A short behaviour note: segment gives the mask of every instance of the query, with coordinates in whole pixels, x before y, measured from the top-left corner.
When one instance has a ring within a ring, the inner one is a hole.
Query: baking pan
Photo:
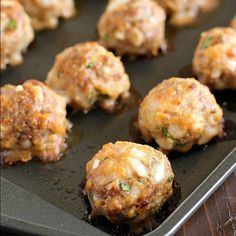
[[[7,168],[1,168],[1,226],[13,230],[22,231],[26,233],[45,235],[106,235],[111,232],[103,226],[90,224],[84,220],[87,208],[83,199],[79,193],[85,176],[85,164],[101,147],[105,143],[120,140],[135,141],[132,132],[132,122],[136,117],[138,109],[137,105],[113,115],[109,115],[98,109],[93,110],[87,114],[77,113],[69,113],[68,118],[73,124],[72,131],[69,136],[69,148],[65,156],[61,161],[50,164],[43,164],[36,161]],[[177,208],[172,212],[160,226],[146,235],[172,235],[212,193],[232,171],[236,165],[236,128],[235,124],[236,118],[236,96],[235,91],[224,91],[215,93],[218,102],[224,110],[227,137],[220,140],[215,140],[206,145],[194,148],[186,154],[173,154],[169,157],[176,176],[175,180],[181,187],[181,198]],[[133,89],[141,98],[145,96],[149,90],[159,82],[172,76],[187,76],[191,75],[190,67],[194,49],[197,43],[200,32],[215,26],[227,26],[236,11],[235,0],[224,0],[220,7],[206,17],[202,17],[194,26],[181,28],[167,27],[167,36],[172,50],[166,55],[161,55],[155,58],[141,58],[132,61],[124,59],[124,63],[131,80]],[[78,15],[69,21],[62,21],[57,30],[38,32],[35,40],[24,57],[24,63],[17,67],[8,69],[1,73],[1,85],[9,83],[18,85],[28,79],[34,78],[44,81],[49,70],[53,64],[55,55],[67,47],[79,42],[97,40],[96,25],[108,1],[103,0],[97,1],[87,0],[78,2]]]

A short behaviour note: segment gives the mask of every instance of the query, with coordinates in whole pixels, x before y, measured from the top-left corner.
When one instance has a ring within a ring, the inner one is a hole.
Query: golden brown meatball
[[[92,212],[91,217],[102,215],[109,219],[112,223],[124,223],[132,225],[143,221],[149,216],[155,213],[172,195],[172,183],[174,175],[167,157],[162,153],[149,146],[126,142],[119,141],[114,144],[110,143],[103,145],[102,149],[87,163],[86,169],[87,173],[86,178],[86,192],[92,207]]]
[[[164,47],[165,47],[165,22],[166,16],[164,10],[156,3],[150,0],[111,0],[108,5],[98,24],[98,32],[101,42],[106,48],[115,50],[118,55],[130,55],[132,56],[145,54],[154,56],[158,54],[158,49]]]
[[[236,15],[235,15],[231,22],[231,27],[235,29],[236,31]]]
[[[12,65],[16,65],[20,64],[23,60],[22,51],[26,50],[29,44],[33,41],[34,37],[34,33],[28,16],[19,2],[15,0],[10,1],[8,0],[1,0],[0,5],[1,3],[1,49],[0,53],[1,63],[1,69],[5,69],[8,64]]]
[[[194,54],[193,63],[193,69],[200,82],[204,84],[213,89],[221,90],[226,89],[236,89],[236,31],[230,27],[226,28],[217,27],[210,30],[202,33],[198,44]]]
[[[201,12],[207,12],[215,8],[218,4],[218,0],[156,0],[166,11],[167,15],[171,16],[170,17],[170,21],[173,25],[180,26],[187,25],[193,23],[196,18],[199,14]]]
[[[142,134],[146,141],[150,141],[153,137],[163,150],[169,151],[174,150],[182,152],[186,152],[195,144],[201,145],[206,143],[216,136],[222,135],[222,128],[223,114],[221,109],[207,87],[201,84],[194,79],[190,78],[186,79],[178,78],[171,78],[166,80],[154,87],[144,99],[140,106],[138,120],[138,125]]]
[[[128,76],[125,72],[123,64],[118,57],[115,57],[113,53],[108,51],[104,48],[95,42],[89,42],[85,43],[82,43],[66,49],[56,57],[56,60],[54,65],[48,74],[46,84],[57,92],[63,95],[67,98],[67,103],[72,106],[76,110],[80,110],[86,112],[92,108],[96,103],[104,109],[109,111],[114,109],[116,102],[120,97],[128,95],[130,84]]]
[[[66,146],[65,141],[69,124],[66,118],[66,104],[65,99],[51,90],[46,86],[40,82],[35,80],[30,80],[21,85],[16,86],[10,85],[4,85],[0,90],[1,109],[0,132],[1,161],[6,164],[12,164],[19,161],[26,162],[36,157],[45,162],[55,161],[59,160],[62,153]]]
[[[20,0],[20,1],[24,6],[26,11],[27,11],[31,18],[32,22],[32,24],[35,30],[39,30],[47,28],[51,29],[57,27],[59,19],[60,18],[64,18],[66,19],[73,16],[75,12],[74,1],[72,0]]]

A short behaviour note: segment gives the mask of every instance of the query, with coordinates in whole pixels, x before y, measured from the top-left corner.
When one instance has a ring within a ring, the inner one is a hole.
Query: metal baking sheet
[[[83,199],[79,196],[80,186],[84,179],[86,162],[101,148],[102,144],[119,140],[135,141],[132,135],[132,121],[137,114],[138,106],[134,107],[115,115],[109,115],[98,109],[93,110],[87,114],[78,113],[74,114],[70,113],[68,118],[74,124],[69,139],[69,149],[65,158],[57,163],[45,164],[35,161],[26,164],[8,168],[1,168],[1,226],[14,230],[43,235],[107,235],[107,233],[89,224],[83,220],[85,215],[86,209]],[[181,199],[178,207],[158,228],[147,235],[172,235],[212,193],[230,173],[236,167],[236,128],[235,124],[236,118],[236,96],[235,91],[216,92],[216,98],[224,110],[224,115],[226,123],[227,135],[224,139],[211,142],[207,145],[194,148],[186,154],[171,155],[170,159],[177,181],[181,187]],[[133,87],[141,97],[145,96],[150,89],[162,80],[172,76],[189,75],[189,70],[194,50],[201,32],[215,26],[227,26],[236,11],[235,0],[224,0],[218,9],[201,20],[194,26],[181,28],[167,27],[167,34],[172,50],[166,55],[161,55],[155,58],[141,58],[132,61],[123,60]],[[103,0],[97,1],[87,0],[78,2],[78,16],[68,21],[62,21],[57,30],[38,32],[35,40],[24,57],[24,63],[17,67],[8,69],[1,73],[1,85],[9,83],[18,85],[28,79],[34,78],[44,81],[49,70],[53,64],[55,55],[67,47],[79,42],[97,40],[96,25],[108,1]]]

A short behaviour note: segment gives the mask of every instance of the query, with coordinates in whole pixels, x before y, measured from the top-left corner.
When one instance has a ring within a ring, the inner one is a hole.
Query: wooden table
[[[198,210],[181,228],[176,234],[175,236],[209,236],[213,235],[220,236],[236,236],[236,171],[228,177],[228,178],[218,189]]]
[[[175,236],[209,236],[213,235],[220,236],[236,236],[236,170],[219,188],[189,220],[183,226],[176,234]],[[18,234],[14,234],[7,232],[1,232],[2,236],[15,236]]]

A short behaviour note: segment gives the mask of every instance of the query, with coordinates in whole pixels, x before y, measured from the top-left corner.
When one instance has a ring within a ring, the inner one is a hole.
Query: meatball
[[[74,1],[72,0],[20,0],[20,1],[24,6],[26,11],[27,11],[31,18],[33,27],[35,30],[39,30],[47,28],[51,29],[57,27],[59,19],[60,18],[64,18],[66,19],[71,17],[74,15],[75,11]]]
[[[236,15],[235,15],[231,22],[231,27],[235,29],[236,31]]]
[[[226,28],[217,27],[210,30],[202,33],[197,47],[194,54],[193,63],[193,69],[200,82],[206,85],[212,89],[220,90],[227,89],[236,89],[236,31],[230,27]]]
[[[86,192],[92,208],[91,218],[101,215],[104,216],[114,223],[124,223],[133,225],[143,221],[160,209],[163,204],[172,196],[172,183],[174,175],[167,157],[162,153],[149,146],[127,142],[118,141],[114,144],[110,143],[103,145],[102,149],[87,163],[86,170]]]
[[[194,21],[199,14],[199,12],[207,12],[214,9],[218,4],[218,0],[156,0],[166,11],[167,15],[171,16],[170,17],[170,22],[174,25],[179,26],[188,25],[194,22]]]
[[[98,24],[98,32],[101,42],[106,48],[115,50],[118,55],[127,55],[131,56],[144,55],[149,55],[154,56],[158,54],[158,48],[165,48],[165,22],[166,16],[164,11],[157,3],[150,0],[111,0],[108,5],[104,13],[101,17]]]
[[[45,162],[57,161],[66,147],[65,141],[69,127],[69,123],[66,119],[66,104],[65,99],[51,90],[46,86],[40,82],[35,80],[30,80],[21,85],[16,86],[10,85],[6,85],[0,88],[1,111],[0,126],[0,148],[1,161],[5,164],[12,164],[19,161],[23,162],[27,162],[34,157],[36,157]]]
[[[108,51],[104,48],[95,42],[89,42],[85,43],[82,43],[66,49],[56,57],[56,60],[54,65],[48,74],[46,84],[57,92],[63,95],[67,98],[67,103],[72,106],[75,110],[79,110],[86,112],[92,108],[95,103],[102,107],[104,110],[111,111],[115,108],[116,102],[120,97],[126,97],[129,93],[130,84],[128,76],[125,72],[124,66],[118,57],[115,57],[113,53]]]
[[[22,51],[26,50],[29,44],[33,41],[34,37],[34,33],[28,16],[19,2],[15,0],[10,1],[8,0],[0,0],[1,8],[1,49],[0,54],[1,62],[0,69],[5,69],[8,64],[12,65],[16,65],[20,64],[23,60]]]
[[[193,78],[181,79],[183,78],[171,78],[166,80],[154,87],[144,99],[140,106],[138,118],[138,126],[145,140],[148,142],[153,138],[158,143],[162,150],[168,151],[175,150],[181,152],[186,152],[195,144],[201,145],[206,143],[216,136],[220,136],[222,133],[223,114],[221,109],[207,87],[201,84]]]

